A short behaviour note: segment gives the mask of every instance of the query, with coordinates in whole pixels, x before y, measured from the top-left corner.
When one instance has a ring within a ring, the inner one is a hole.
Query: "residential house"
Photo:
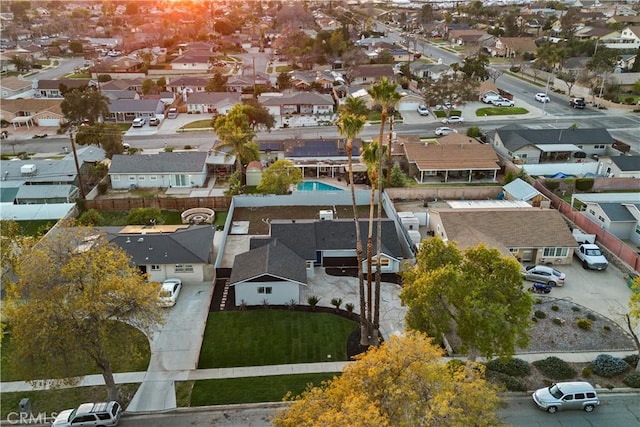
[[[640,156],[636,155],[626,155],[624,156],[612,156],[608,158],[602,158],[599,160],[598,173],[607,177],[628,178],[640,178]]]
[[[341,73],[329,70],[319,71],[307,71],[295,70],[290,72],[291,82],[296,89],[302,91],[307,91],[311,90],[315,87],[324,90],[330,90],[334,87],[334,83],[344,84],[345,81]]]
[[[396,88],[396,92],[398,92],[401,96],[396,108],[400,111],[416,111],[419,105],[425,104],[424,97],[420,94],[411,90],[407,89],[403,89],[399,84]]]
[[[186,104],[188,112],[194,113],[227,114],[233,107],[233,106],[241,102],[241,96],[239,93],[231,92],[196,92],[188,94]]]
[[[619,37],[613,38],[608,39],[603,43],[605,47],[612,49],[620,49],[631,50],[640,48],[640,25],[636,25],[627,27],[622,30]]]
[[[404,153],[408,165],[409,175],[419,183],[441,182],[445,183],[476,182],[495,182],[497,174],[500,169],[497,154],[490,145],[480,143],[476,140],[461,134],[452,134],[441,138],[424,142],[409,142],[403,143]]]
[[[213,270],[212,266],[214,243],[215,228],[210,225],[156,225],[152,226],[130,225],[125,227],[102,227],[98,229],[105,231],[108,240],[123,249],[129,256],[132,262],[143,274],[147,274],[150,282],[160,282],[169,278],[180,278],[184,283],[209,281],[213,279]]]
[[[143,73],[144,62],[136,59],[132,59],[128,57],[103,57],[95,60],[91,68],[92,75],[97,77],[98,74],[137,73]]]
[[[448,33],[448,40],[452,43],[459,46],[469,46],[480,45],[481,41],[485,39],[488,34],[485,30],[464,29],[459,30],[450,30]]]
[[[6,100],[7,99],[12,99],[20,97],[22,98],[29,97],[28,94],[32,89],[32,85],[30,81],[26,81],[19,78],[15,76],[7,76],[0,79],[0,99]]]
[[[107,91],[134,91],[138,93],[142,93],[142,84],[144,79],[136,78],[138,79],[113,79],[107,82],[100,83],[100,90],[104,92]]]
[[[207,152],[184,151],[186,152],[162,152],[157,154],[119,155],[113,155],[111,166],[108,173],[113,189],[150,188],[161,188],[180,187],[187,188],[200,187],[205,184],[207,176],[206,159],[207,161]]]
[[[576,242],[563,217],[557,210],[518,206],[514,208],[514,201],[462,201],[448,203],[452,208],[435,208],[430,210],[430,229],[445,241],[456,242],[459,248],[463,250],[474,247],[481,243],[499,250],[506,255],[512,255],[522,262],[529,264],[572,264]]]
[[[629,193],[629,197],[627,201],[617,201],[613,202],[597,201],[583,201],[585,208],[582,214],[601,227],[617,237],[621,240],[629,240],[640,247],[640,193]]]
[[[630,72],[633,68],[638,56],[636,53],[632,54],[621,55],[616,65],[616,72]]]
[[[42,79],[44,80],[34,80],[33,83],[34,96],[37,98],[63,98],[62,87],[64,87],[70,90],[75,89],[80,89],[91,86],[98,88],[98,81],[87,79],[70,79],[48,80]]]
[[[392,39],[385,37],[364,37],[360,39],[355,41],[354,44],[355,46],[367,48],[374,48],[378,45],[384,43],[393,45],[395,43]]]
[[[536,164],[540,163],[581,161],[586,157],[595,157],[607,154],[611,151],[614,140],[606,129],[602,128],[537,129],[531,129],[518,125],[508,125],[488,133],[487,141],[502,156],[522,164]],[[575,153],[585,153],[576,157]]]
[[[183,76],[172,80],[166,84],[166,89],[170,92],[181,95],[188,93],[201,92],[205,92],[205,89],[210,80],[209,78],[201,77],[195,77]]]
[[[132,122],[133,119],[141,117],[146,118],[154,117],[164,114],[164,103],[159,99],[116,99],[110,101],[109,108],[110,116],[104,119],[118,123],[123,123]]]
[[[248,76],[233,76],[228,79],[226,86],[227,90],[231,92],[237,92],[241,93],[246,90],[253,88],[255,85],[253,78]]]
[[[213,64],[211,62],[211,54],[204,52],[205,53],[199,52],[191,53],[188,51],[170,62],[172,70],[177,70],[197,72],[208,72],[213,68]]]
[[[412,73],[422,78],[426,78],[437,81],[444,75],[451,75],[453,72],[449,65],[442,64],[438,63],[432,64],[427,64],[420,62],[412,62],[410,66]]]
[[[617,38],[620,36],[620,31],[614,31],[608,28],[586,26],[575,30],[574,37],[579,40],[588,40],[592,39],[595,40],[604,41]]]
[[[313,92],[294,92],[289,91],[282,93],[263,93],[258,98],[258,102],[263,106],[268,109],[273,116],[282,116],[299,114],[300,115],[326,115],[333,114],[335,103],[332,96]]]
[[[140,99],[140,95],[136,91],[128,90],[101,90],[101,94],[107,98],[108,98],[110,104],[113,100],[119,100],[124,99],[133,100]]]
[[[393,82],[395,79],[395,75],[391,64],[371,64],[367,65],[360,65],[352,68],[348,74],[348,79],[351,85],[372,85],[378,83],[383,78],[387,78]]]
[[[633,72],[631,73],[614,73],[609,76],[609,80],[614,84],[618,85],[621,92],[632,92],[634,89],[637,82],[640,78],[640,72]]]
[[[229,281],[229,287],[233,289],[235,304],[259,305],[265,302],[271,305],[285,305],[293,301],[298,305],[300,301],[300,288],[308,285],[305,259],[277,239],[274,239],[269,243],[235,256],[232,271]]]
[[[524,54],[535,54],[537,49],[534,38],[530,37],[499,37],[495,39],[494,43],[487,46],[487,50],[490,55],[496,57],[504,57],[513,58],[521,56]]]
[[[0,118],[12,124],[14,128],[25,126],[28,128],[32,126],[49,127],[57,127],[66,122],[61,107],[62,99],[44,99],[33,98],[29,99],[7,99],[3,100],[0,106]]]
[[[510,200],[523,201],[534,207],[539,207],[550,208],[550,199],[544,195],[527,182],[517,177],[516,179],[503,186],[503,194],[504,200]]]

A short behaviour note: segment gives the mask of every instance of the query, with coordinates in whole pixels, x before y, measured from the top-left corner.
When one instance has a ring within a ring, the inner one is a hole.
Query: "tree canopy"
[[[109,123],[96,123],[89,126],[82,126],[78,128],[78,132],[76,135],[76,142],[80,145],[96,145],[101,147],[105,152],[107,158],[111,158],[115,154],[121,154],[124,150],[122,133],[120,129],[117,125]]]
[[[61,109],[66,119],[72,124],[79,124],[85,120],[92,124],[96,123],[100,116],[105,117],[109,116],[108,99],[95,89],[88,87],[81,89],[75,89],[64,92],[64,99],[61,104]]]
[[[64,378],[79,368],[88,356],[102,374],[107,386],[109,399],[119,399],[118,392],[112,373],[113,366],[123,360],[139,357],[138,349],[129,342],[119,341],[117,351],[106,346],[119,323],[130,323],[150,336],[162,319],[162,310],[157,301],[159,288],[157,283],[148,282],[137,267],[131,265],[130,259],[122,249],[108,242],[105,237],[94,229],[83,227],[74,227],[64,224],[54,233],[21,253],[21,260],[15,272],[18,280],[8,286],[4,312],[10,326],[12,348],[10,364],[17,372],[29,378],[44,373],[46,378]]]
[[[532,306],[532,299],[522,286],[521,267],[514,257],[504,256],[496,249],[490,249],[481,244],[462,253],[453,242],[444,243],[440,238],[434,238],[422,242],[415,266],[403,272],[404,286],[400,296],[402,301],[408,308],[406,323],[410,329],[426,332],[431,336],[438,337],[454,328],[462,343],[462,350],[467,351],[470,359],[474,359],[478,353],[486,357],[513,355],[517,348],[527,347],[529,339],[527,332]]]
[[[263,172],[261,180],[257,187],[257,190],[262,193],[269,194],[274,194],[278,195],[287,194],[291,185],[295,185],[301,182],[303,178],[301,169],[295,167],[293,163],[289,160],[283,159],[278,159],[265,170]]]
[[[379,347],[372,347],[354,363],[346,367],[342,375],[325,382],[321,386],[310,388],[294,399],[294,403],[287,409],[279,413],[273,424],[278,427],[297,426],[355,425],[365,427],[426,425],[469,426],[498,426],[502,424],[496,414],[499,402],[496,390],[484,379],[484,367],[473,362],[454,361],[447,363],[441,362],[442,352],[431,340],[421,333],[412,332],[404,336],[392,336],[390,340]]]
[[[450,108],[446,105],[463,104],[472,100],[477,99],[477,89],[479,82],[475,79],[470,78],[464,74],[456,73],[452,75],[444,75],[438,80],[427,79],[425,82],[424,98],[427,105],[444,105],[449,116]]]
[[[248,164],[250,161],[257,160],[257,154],[255,149],[250,144],[255,139],[255,133],[252,128],[244,106],[241,104],[235,104],[228,114],[219,116],[214,121],[214,128],[221,141],[216,147],[226,152],[226,156],[235,156],[236,160],[236,171],[240,172],[240,178],[244,184],[244,165]]]

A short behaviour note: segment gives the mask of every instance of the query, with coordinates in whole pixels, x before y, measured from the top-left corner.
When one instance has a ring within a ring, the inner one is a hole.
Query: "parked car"
[[[139,117],[141,118],[135,118],[132,122],[132,126],[135,127],[143,127],[146,122],[145,118]]]
[[[78,408],[61,411],[56,417],[52,423],[52,427],[67,427],[71,426],[76,427],[117,426],[122,413],[122,408],[118,402],[114,401],[109,402],[89,403],[82,403]]]
[[[572,108],[577,109],[583,109],[586,107],[586,103],[584,98],[578,97],[574,97],[570,98],[569,104]]]
[[[173,119],[177,118],[179,113],[177,108],[173,107],[168,109],[167,118],[172,119]]]
[[[484,103],[488,104],[492,103],[493,100],[502,99],[502,98],[503,97],[498,94],[491,92],[490,93],[486,93],[482,96],[481,101]]]
[[[464,122],[464,118],[460,116],[451,116],[447,118],[443,118],[442,123],[447,124],[463,123]]]
[[[422,116],[426,116],[430,113],[429,112],[428,108],[424,105],[419,105],[417,109],[417,112]]]
[[[171,278],[165,280],[162,284],[161,290],[159,296],[161,306],[166,307],[171,307],[175,305],[177,301],[182,285],[181,279],[175,278]]]
[[[160,122],[159,118],[153,117],[149,119],[149,126],[158,126]]]
[[[550,102],[550,98],[544,93],[536,93],[535,96],[535,100],[539,102],[545,103],[549,103]]]
[[[435,129],[435,134],[439,136],[448,135],[453,133],[457,133],[458,132],[454,129],[449,127],[439,127]]]
[[[9,135],[8,131],[4,130],[3,129],[0,133],[0,139],[7,139]]]
[[[552,386],[539,389],[535,391],[532,395],[533,400],[539,409],[545,410],[550,413],[554,413],[559,410],[570,409],[580,409],[591,413],[600,402],[595,389],[589,382],[575,381],[573,382],[564,382],[553,384]]]
[[[491,104],[498,107],[512,107],[515,105],[513,101],[503,98],[498,98],[500,99],[495,99],[491,100]]]
[[[566,276],[565,274],[551,267],[543,265],[526,266],[524,273],[524,279],[528,281],[538,282],[560,287],[564,285]]]

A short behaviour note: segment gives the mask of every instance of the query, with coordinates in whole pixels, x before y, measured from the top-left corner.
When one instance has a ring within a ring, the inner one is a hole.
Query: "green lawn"
[[[511,115],[517,115],[526,114],[530,112],[526,109],[521,107],[485,107],[477,110],[475,115],[480,117],[484,116],[488,116]]]
[[[349,335],[358,324],[333,314],[300,312],[287,310],[257,310],[226,312],[213,312],[209,314],[199,360],[198,368],[215,368],[268,365],[327,361],[327,356],[331,354],[331,361],[346,361],[346,343]]]
[[[80,403],[95,401],[105,401],[107,397],[106,387],[102,386],[94,387],[82,387],[62,389],[9,393],[0,393],[0,416],[3,420],[7,420],[8,413],[19,411],[19,403],[21,399],[26,398],[30,399],[32,411],[35,417],[39,413],[47,413],[47,415],[60,412],[61,410],[73,408],[77,407]],[[123,394],[127,396],[121,403],[126,406],[138,388],[140,384],[124,384],[120,386]],[[17,417],[12,419],[17,421]]]
[[[433,110],[433,113],[436,118],[443,118],[447,117],[446,111],[444,110]],[[449,116],[461,116],[462,113],[461,110],[451,110]]]
[[[20,227],[20,234],[27,236],[35,236],[39,234],[43,234],[53,227],[58,220],[26,220],[24,221],[16,221]]]
[[[105,211],[100,213],[104,220],[99,226],[122,226],[126,225],[126,221],[128,213],[127,211],[122,212],[118,211]],[[181,216],[181,212],[167,211],[161,211],[162,217],[162,225],[178,225],[182,224]]]
[[[107,352],[118,352],[120,347],[119,343],[123,341],[128,342],[134,342],[138,351],[139,357],[132,357],[122,364],[115,364],[112,366],[113,372],[131,372],[146,371],[148,367],[150,356],[150,351],[149,342],[146,336],[140,331],[124,323],[116,323],[114,332],[110,343],[107,343]],[[48,372],[43,368],[42,372],[30,372],[30,379],[20,375],[15,371],[10,363],[12,348],[12,343],[10,338],[11,334],[4,334],[2,340],[2,344],[0,358],[0,378],[4,381],[9,381],[28,380],[46,378],[51,378]],[[71,377],[92,374],[100,374],[99,369],[95,366],[94,362],[87,357],[84,361],[84,365],[80,370],[67,372],[65,377]]]
[[[195,381],[190,396],[183,394],[178,402],[178,406],[200,406],[282,401],[283,397],[290,391],[295,396],[300,395],[311,382],[315,387],[323,381],[328,380],[341,373],[320,373],[318,374],[307,374],[224,379],[215,379]],[[177,390],[181,390],[181,382],[176,385]],[[185,383],[188,388],[190,383]]]
[[[181,129],[196,129],[211,128],[212,126],[212,120],[213,119],[209,118],[207,119],[195,120],[195,121],[188,123],[181,127]]]

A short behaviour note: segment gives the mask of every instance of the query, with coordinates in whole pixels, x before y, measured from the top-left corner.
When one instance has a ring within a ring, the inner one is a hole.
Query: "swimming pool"
[[[337,187],[317,181],[305,181],[298,184],[297,189],[299,191],[343,191],[342,188]]]

